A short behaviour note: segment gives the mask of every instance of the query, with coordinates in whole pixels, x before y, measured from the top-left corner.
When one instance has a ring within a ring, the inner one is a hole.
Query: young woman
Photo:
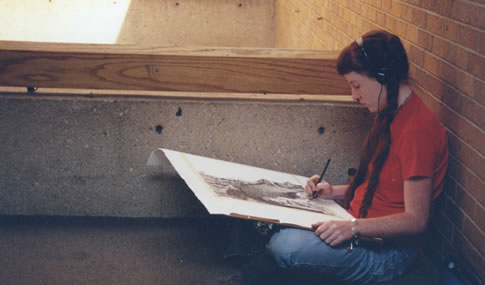
[[[409,84],[409,66],[405,49],[397,36],[384,31],[371,31],[344,49],[338,58],[337,70],[350,84],[353,99],[368,108],[370,112],[375,114],[375,120],[364,145],[358,170],[349,185],[331,185],[326,182],[316,184],[319,175],[311,177],[304,188],[309,198],[316,193],[319,197],[329,199],[344,199],[346,209],[355,218],[351,221],[314,222],[314,231],[295,229],[284,229],[273,235],[268,244],[268,248],[279,267],[305,270],[325,280],[348,281],[360,284],[388,281],[402,275],[414,261],[423,243],[423,234],[433,213],[434,202],[442,190],[448,159],[447,136],[439,121],[412,90]],[[368,241],[379,237],[383,242]]]

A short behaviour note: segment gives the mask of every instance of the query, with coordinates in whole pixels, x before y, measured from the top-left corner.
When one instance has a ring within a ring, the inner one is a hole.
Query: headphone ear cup
[[[388,71],[384,68],[382,68],[377,71],[375,75],[376,81],[382,85],[384,85],[386,84],[388,80],[387,81],[386,71]]]

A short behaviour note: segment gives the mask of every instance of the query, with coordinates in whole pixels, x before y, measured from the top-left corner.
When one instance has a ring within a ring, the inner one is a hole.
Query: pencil
[[[320,176],[317,182],[316,183],[316,184],[321,183],[322,180],[325,174],[331,160],[332,159],[328,159],[324,168],[321,175]],[[312,198],[316,198],[318,195],[318,191],[313,191],[312,194]]]

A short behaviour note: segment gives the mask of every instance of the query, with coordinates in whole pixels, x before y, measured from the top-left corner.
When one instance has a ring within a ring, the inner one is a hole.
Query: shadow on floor
[[[0,284],[221,284],[242,285],[238,266],[224,261],[224,254],[230,229],[228,225],[229,220],[222,217],[210,218],[169,220],[165,219],[140,219],[57,217],[0,217]]]
[[[251,236],[252,224],[235,219],[219,216],[184,219],[111,218],[89,217],[22,217],[0,216],[0,284],[139,284],[240,285],[244,284],[240,271],[240,264],[249,260],[243,254],[250,256],[261,250],[261,241]],[[435,266],[427,259],[422,259],[405,277],[382,285],[394,285],[415,284],[426,285],[437,284],[437,272]],[[282,284],[300,284],[288,276]],[[239,238],[243,238],[246,242],[238,242]]]

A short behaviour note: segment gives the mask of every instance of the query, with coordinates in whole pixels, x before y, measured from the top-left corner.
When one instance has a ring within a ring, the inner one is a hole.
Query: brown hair
[[[366,217],[368,209],[372,203],[373,197],[377,187],[380,172],[385,161],[389,153],[391,144],[390,125],[394,117],[397,110],[399,90],[401,83],[408,82],[409,78],[409,65],[406,52],[398,36],[392,34],[385,31],[371,31],[362,36],[361,46],[356,42],[351,43],[348,47],[344,48],[340,54],[337,61],[337,70],[340,75],[344,75],[353,72],[363,74],[371,78],[376,78],[378,73],[385,72],[385,85],[387,92],[387,104],[385,108],[377,113],[374,123],[368,135],[363,148],[358,170],[345,193],[345,206],[348,210],[351,201],[354,197],[355,190],[368,178],[369,182],[363,201],[359,210],[359,217]],[[372,171],[369,174],[368,167],[371,164]]]

